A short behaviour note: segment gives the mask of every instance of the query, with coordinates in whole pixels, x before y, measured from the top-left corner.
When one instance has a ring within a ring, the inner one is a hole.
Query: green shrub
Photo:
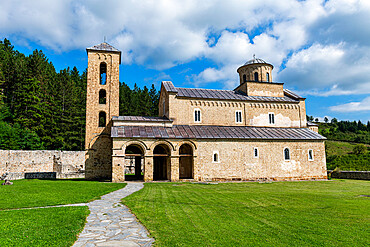
[[[356,145],[353,149],[353,153],[358,155],[361,154],[365,154],[367,150],[366,146],[362,144],[360,144]]]

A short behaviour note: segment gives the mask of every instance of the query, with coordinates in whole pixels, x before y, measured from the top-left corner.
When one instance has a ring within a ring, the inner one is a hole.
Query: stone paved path
[[[132,182],[127,184],[125,188],[115,191],[103,196],[101,200],[97,200],[87,204],[91,212],[87,218],[87,222],[84,229],[83,229],[73,247],[117,246],[125,246],[129,247],[144,246],[151,246],[155,239],[148,237],[148,233],[144,226],[139,223],[134,215],[130,212],[128,208],[119,201],[121,199],[143,188],[143,183],[136,182]]]

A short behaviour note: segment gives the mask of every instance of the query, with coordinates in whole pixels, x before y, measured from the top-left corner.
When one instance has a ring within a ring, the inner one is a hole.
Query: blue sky
[[[309,0],[305,1],[287,0],[227,0],[133,0],[117,1],[73,0],[55,1],[41,0],[27,1],[1,0],[0,5],[0,39],[8,38],[19,51],[28,54],[35,49],[42,49],[58,70],[75,66],[82,72],[87,66],[86,48],[103,42],[106,35],[107,42],[122,51],[122,64],[120,68],[120,80],[132,87],[136,83],[141,87],[154,83],[158,90],[161,80],[171,80],[177,87],[194,87],[224,89],[233,89],[239,84],[237,68],[255,55],[274,65],[273,80],[285,83],[285,87],[294,91],[307,98],[306,102],[307,114],[322,118],[326,116],[346,120],[360,120],[365,122],[370,120],[370,0]]]

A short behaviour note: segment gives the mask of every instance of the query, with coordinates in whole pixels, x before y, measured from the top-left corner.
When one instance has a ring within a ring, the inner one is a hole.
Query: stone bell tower
[[[121,62],[121,52],[105,42],[86,49],[88,57],[87,82],[86,115],[86,125],[85,148],[87,152],[86,156],[85,173],[86,179],[111,179],[112,175],[111,160],[112,162],[112,142],[110,137],[112,124],[112,116],[119,116],[119,66]]]

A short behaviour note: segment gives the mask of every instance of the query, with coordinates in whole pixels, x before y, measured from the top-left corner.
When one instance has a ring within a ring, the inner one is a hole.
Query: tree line
[[[57,150],[84,150],[87,75],[86,70],[80,73],[76,67],[63,69],[58,72],[42,51],[36,50],[27,56],[14,49],[10,41],[6,39],[0,42],[0,149]],[[141,90],[136,84],[132,90],[124,83],[120,83],[120,115],[137,115],[156,116],[158,112],[158,106],[159,93],[153,85],[149,90],[146,86]]]
[[[319,126],[319,133],[324,136],[331,140],[343,141],[354,142],[359,143],[370,144],[370,121],[367,122],[367,124],[363,123],[359,120],[360,121],[338,121],[335,117],[330,121],[326,118],[324,118],[324,123],[318,121],[316,117],[315,121]],[[314,117],[310,116],[306,116],[308,121],[314,121]]]

